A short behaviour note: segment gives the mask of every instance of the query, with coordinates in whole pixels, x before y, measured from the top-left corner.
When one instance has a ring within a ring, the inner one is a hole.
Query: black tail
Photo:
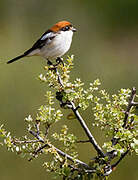
[[[8,61],[7,64],[9,64],[22,58],[26,56],[27,54],[25,54],[25,53],[21,55],[16,57],[13,59]]]
[[[34,50],[36,49],[31,48],[30,49],[24,52],[25,53],[12,59],[7,62],[7,64],[9,64],[22,58],[28,55]]]

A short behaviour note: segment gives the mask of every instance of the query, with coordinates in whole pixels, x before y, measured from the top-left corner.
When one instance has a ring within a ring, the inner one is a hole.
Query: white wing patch
[[[54,36],[52,32],[50,32],[46,34],[41,37],[41,40],[43,40],[51,38]]]

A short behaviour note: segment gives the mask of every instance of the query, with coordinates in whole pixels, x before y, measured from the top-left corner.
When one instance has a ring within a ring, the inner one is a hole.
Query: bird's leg
[[[56,70],[57,65],[54,65],[48,58],[47,61],[47,65],[50,66],[48,69],[51,70],[57,71]]]
[[[64,66],[63,60],[59,57],[57,57],[56,62],[57,62],[56,66],[60,64],[60,63]]]
[[[47,60],[47,64],[48,66],[52,66],[54,67],[49,67],[49,70],[56,70],[55,64],[54,66],[53,64],[48,58]]]

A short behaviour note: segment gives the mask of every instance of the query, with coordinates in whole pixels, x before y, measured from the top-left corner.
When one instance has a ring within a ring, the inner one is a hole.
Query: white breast
[[[60,57],[66,53],[69,49],[71,45],[73,33],[70,29],[69,31],[61,31],[56,37],[52,39],[50,43],[46,44],[43,48],[40,49],[40,54],[39,52],[40,56],[41,56],[45,58],[55,58]]]

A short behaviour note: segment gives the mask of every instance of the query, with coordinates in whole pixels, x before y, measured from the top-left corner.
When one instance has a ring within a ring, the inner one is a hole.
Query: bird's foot
[[[62,59],[63,58],[58,57],[56,60],[57,63],[56,66],[59,66],[57,65],[62,64],[64,67],[64,63]]]
[[[47,62],[47,65],[53,65],[53,64],[49,59]]]
[[[54,64],[49,60],[48,59],[47,63],[49,67],[50,65],[49,70],[56,70],[56,69],[60,63],[61,64],[64,66],[63,60],[59,57],[56,59],[56,64]]]

